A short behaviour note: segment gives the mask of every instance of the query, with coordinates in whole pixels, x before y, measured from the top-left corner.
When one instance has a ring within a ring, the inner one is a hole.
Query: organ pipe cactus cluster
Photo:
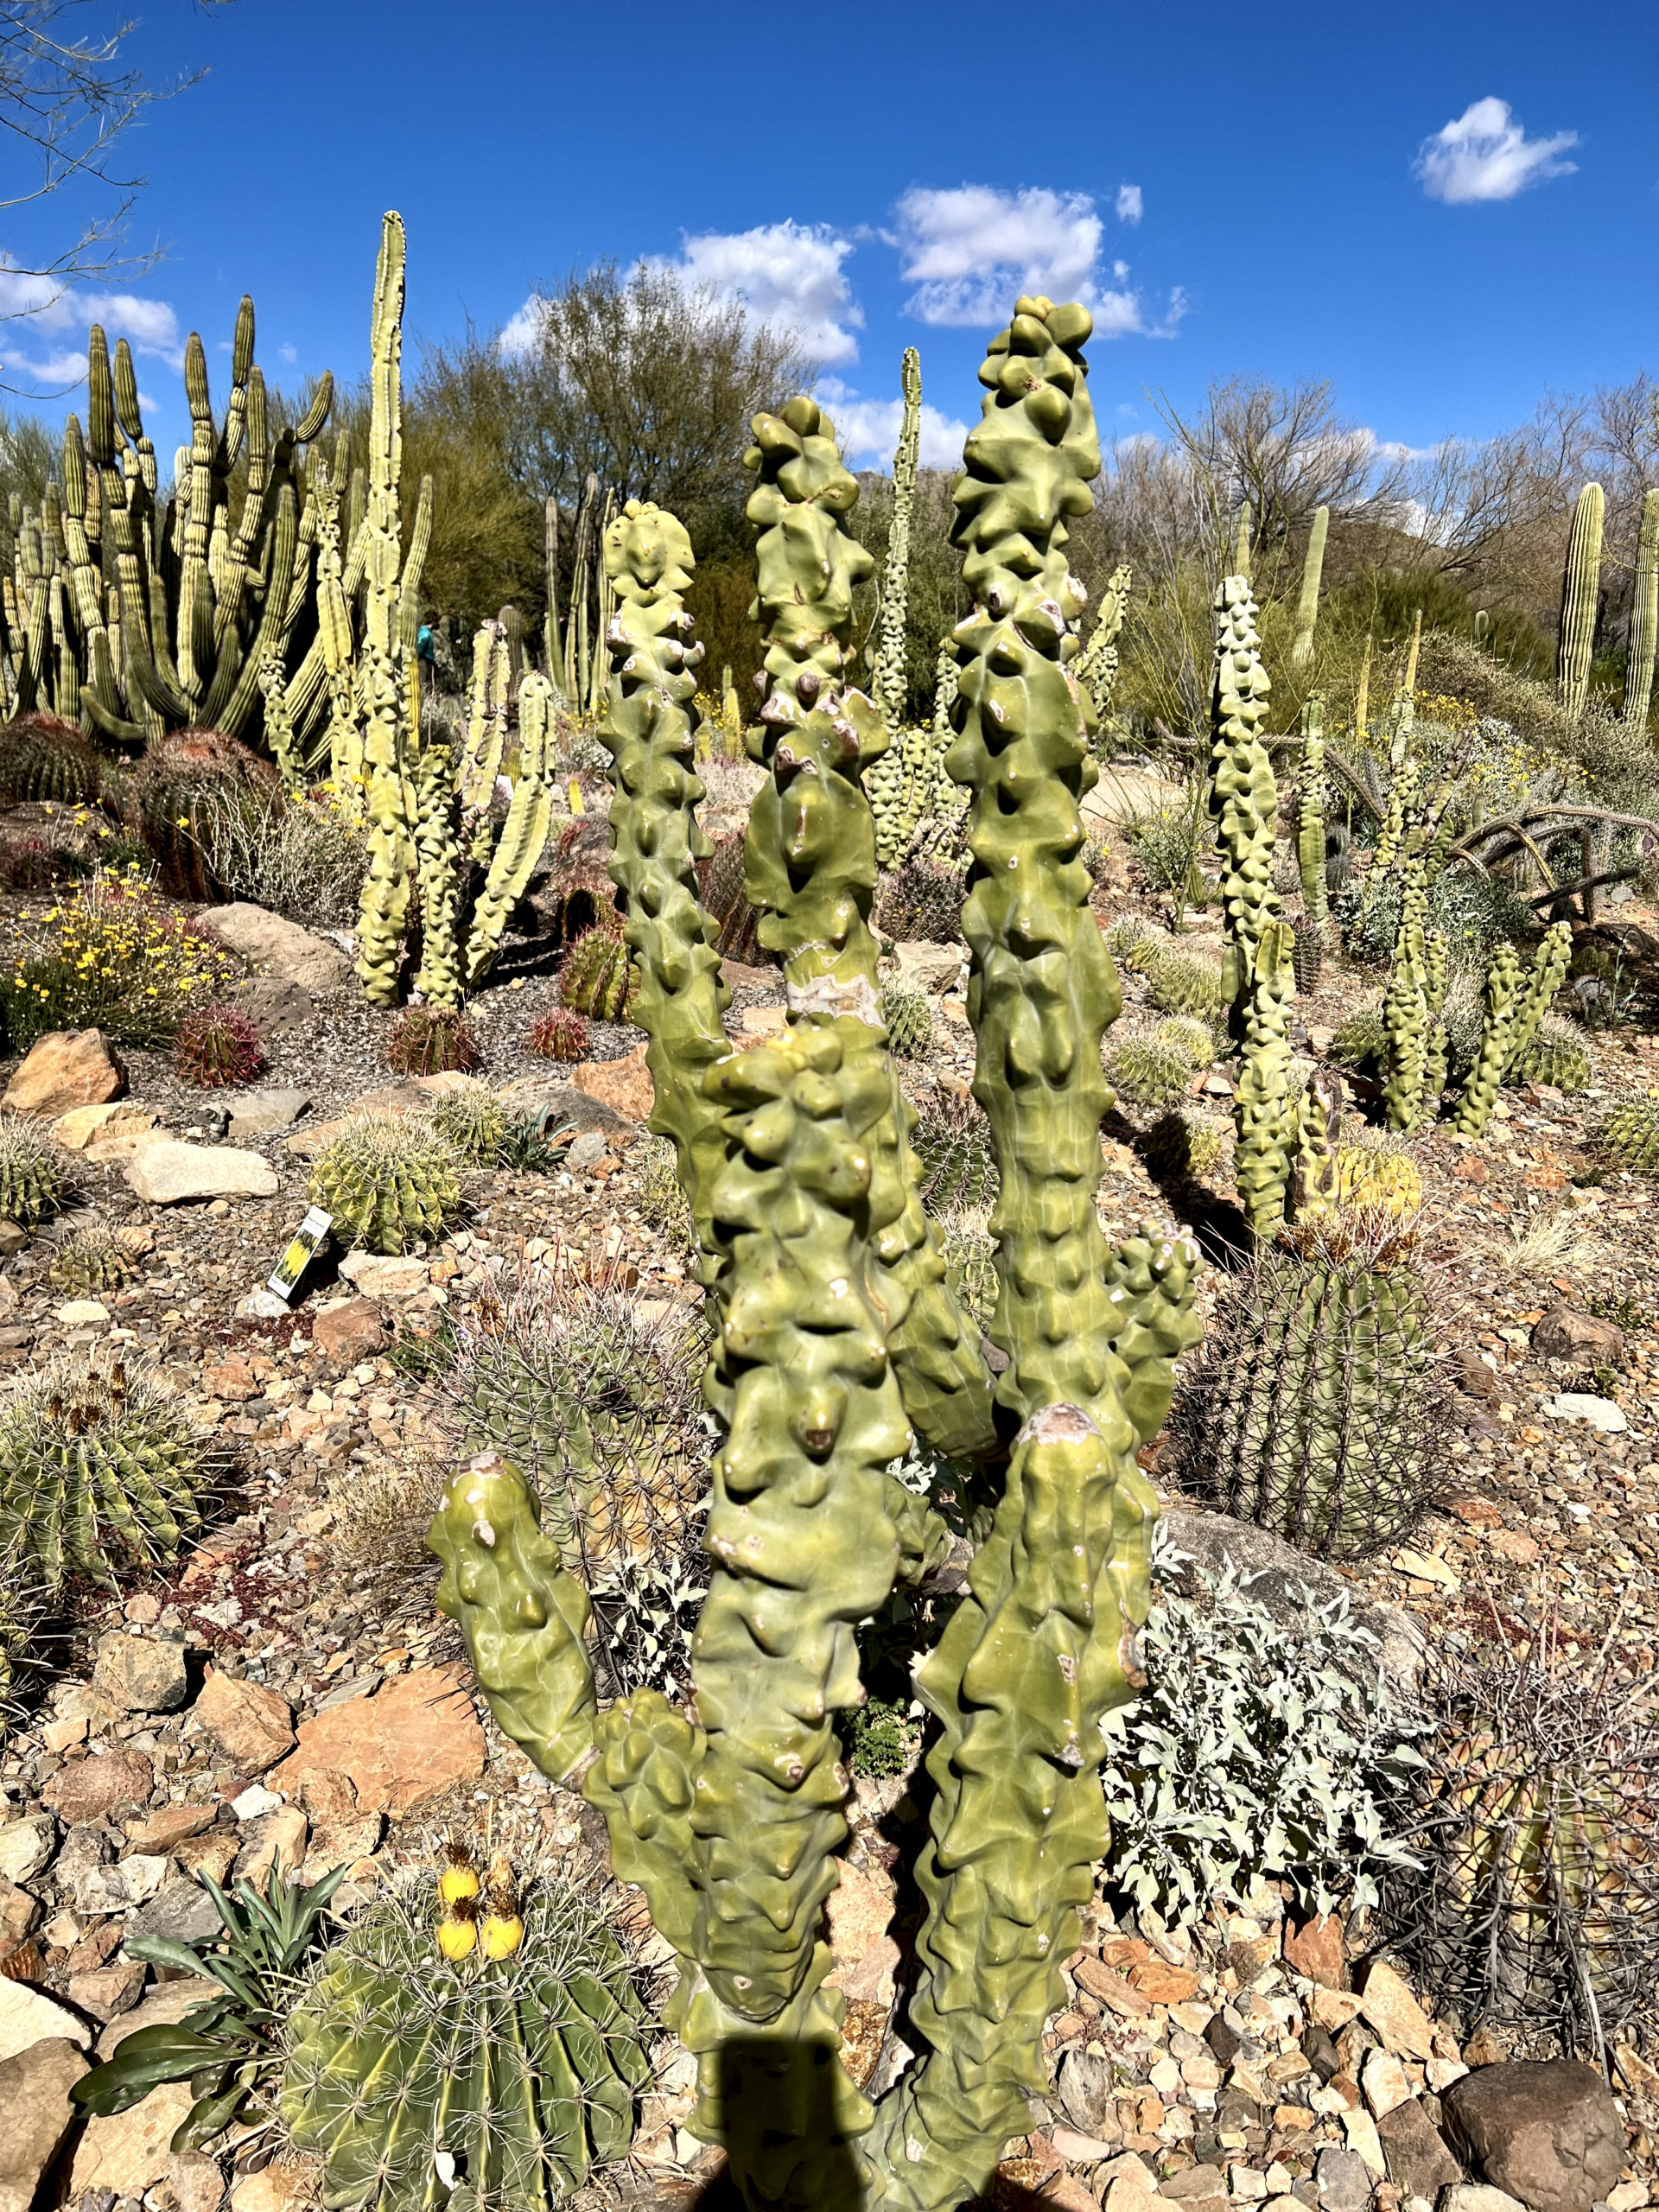
[[[918,1686],[942,1726],[928,1765],[938,1791],[918,1879],[928,1905],[911,2034],[921,2054],[899,2087],[874,2108],[842,2070],[822,1917],[845,1827],[833,1713],[862,1700],[853,1629],[941,1553],[944,1524],[887,1474],[917,1421],[895,1343],[913,1311],[898,1282],[892,1195],[901,1122],[880,1035],[865,923],[874,839],[857,777],[884,735],[873,707],[845,685],[846,615],[858,552],[841,525],[854,490],[811,401],[758,420],[754,500],[770,690],[754,744],[771,772],[750,836],[749,880],[767,938],[784,954],[793,1023],[781,1040],[710,1060],[701,1084],[723,1143],[711,1191],[700,1194],[719,1329],[708,1388],[726,1434],[712,1472],[709,1596],[693,1648],[694,1719],[647,1691],[596,1716],[582,1591],[543,1535],[524,1483],[498,1459],[474,1463],[448,1485],[430,1537],[445,1568],[440,1601],[465,1629],[478,1678],[503,1725],[548,1773],[563,1777],[597,1745],[584,1787],[608,1819],[616,1872],[641,1885],[681,1967],[670,2018],[700,2063],[695,2130],[725,2144],[744,2199],[753,2208],[956,2207],[982,2195],[1043,2073],[1040,2038],[1105,1840],[1099,1717],[1132,1693],[1154,1499],[1134,1456],[1168,1407],[1173,1357],[1192,1340],[1190,1246],[1148,1236],[1109,1253],[1097,1223],[1102,1032],[1118,1000],[1080,857],[1092,710],[1075,682],[1077,597],[1064,556],[1067,519],[1085,511],[1099,459],[1081,354],[1087,311],[1023,298],[981,373],[989,392],[955,497],[971,610],[954,635],[962,681],[950,773],[972,791],[976,880],[966,906],[977,1076],[999,1159],[996,1427],[1009,1457],[969,1586]],[[642,806],[627,787],[615,864],[632,909],[663,899]],[[612,724],[636,698],[629,659],[613,642]],[[688,839],[689,779],[664,784],[658,810]],[[622,778],[645,740],[617,728],[612,747]],[[670,957],[642,934],[642,966]],[[708,942],[685,916],[679,946]]]
[[[1564,568],[1557,677],[1557,695],[1570,716],[1581,716],[1587,702],[1598,612],[1605,516],[1605,496],[1601,485],[1593,482],[1585,485],[1575,505]]]

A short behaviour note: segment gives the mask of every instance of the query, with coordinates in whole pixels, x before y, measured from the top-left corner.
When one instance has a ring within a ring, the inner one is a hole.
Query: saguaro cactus
[[[1291,654],[1292,667],[1300,671],[1309,666],[1313,661],[1324,560],[1329,524],[1329,507],[1322,505],[1316,510],[1312,522],[1298,603],[1296,624]]]
[[[1656,646],[1659,643],[1659,486],[1645,492],[1641,510],[1623,714],[1624,721],[1645,728],[1652,691]]]
[[[1563,707],[1574,717],[1582,714],[1587,701],[1598,611],[1605,500],[1601,485],[1591,482],[1584,486],[1575,506],[1564,568],[1557,679],[1558,696]]]

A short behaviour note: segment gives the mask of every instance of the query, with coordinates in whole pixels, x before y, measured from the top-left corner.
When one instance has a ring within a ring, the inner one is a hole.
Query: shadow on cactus
[[[700,1389],[708,1346],[702,1320],[687,1307],[650,1311],[624,1286],[615,1268],[590,1278],[570,1251],[561,1248],[505,1287],[494,1282],[456,1322],[453,1360],[439,1384],[469,1449],[492,1448],[520,1469],[537,1495],[543,1531],[593,1599],[597,1661],[613,1694],[687,1681],[686,1636],[702,1585],[701,1503],[707,1490],[710,1437]]]
[[[238,1881],[228,1895],[205,1872],[199,1877],[219,1911],[223,1933],[208,1944],[189,1945],[159,1936],[130,1935],[125,1947],[129,1955],[180,1974],[215,1982],[220,1993],[171,2023],[138,2029],[124,2039],[112,2056],[82,2077],[70,2093],[78,2110],[89,2117],[111,2116],[130,2109],[162,2084],[188,2080],[195,2091],[194,2103],[169,2141],[174,2153],[194,2152],[232,2123],[269,2124],[268,2101],[280,2059],[280,2037],[292,2002],[295,1979],[321,1940],[321,1916],[348,1870],[341,1866],[307,1889],[284,1874],[279,1856],[273,1865],[264,1897],[247,1880]]]
[[[1425,1745],[1414,1809],[1415,1872],[1402,1870],[1383,1886],[1384,1928],[1409,1959],[1427,2002],[1453,2012],[1467,2031],[1488,2024],[1562,2042],[1599,2060],[1620,2039],[1648,2045],[1659,2030],[1659,1738],[1648,1704],[1620,1678],[1621,1658],[1610,1646],[1588,1656],[1562,1652],[1552,1631],[1536,1632],[1519,1651],[1512,1651],[1500,1640],[1464,1653],[1441,1652],[1427,1688],[1435,1730]]]
[[[413,1076],[471,1071],[480,1065],[483,1054],[474,1027],[464,1012],[439,1005],[413,1007],[402,1013],[390,1027],[385,1047],[386,1064],[397,1073]]]
[[[499,1863],[479,1879],[462,1853],[452,1857],[442,1896],[429,1878],[403,1884],[383,1896],[314,1963],[289,2010],[280,2107],[294,2148],[325,2159],[325,2202],[374,2212],[543,2212],[582,2186],[594,2167],[626,2156],[632,2139],[636,2100],[652,2075],[645,2045],[654,2027],[633,1964],[593,1893],[550,1875],[518,1885]]]
[[[118,1357],[92,1361],[78,1351],[60,1352],[40,1369],[13,1382],[0,1402],[0,1567],[33,1590],[52,1596],[77,1577],[113,1588],[119,1571],[171,1560],[196,1538],[227,1466],[226,1455],[209,1434],[196,1428],[143,1370],[131,1370]]]

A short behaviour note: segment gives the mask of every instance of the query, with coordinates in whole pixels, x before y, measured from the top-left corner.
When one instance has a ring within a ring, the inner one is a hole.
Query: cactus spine
[[[683,526],[664,511],[630,499],[606,533],[602,554],[617,607],[605,637],[612,664],[608,710],[597,732],[613,758],[611,876],[626,896],[626,939],[637,956],[640,979],[634,1019],[645,1031],[654,1099],[650,1128],[675,1142],[677,1173],[703,1248],[711,1250],[711,1192],[726,1156],[719,1109],[702,1087],[708,1069],[731,1051],[720,1019],[730,996],[721,981],[715,930],[700,906],[696,863],[714,851],[696,817],[703,787],[695,772],[691,705],[702,647],[690,641],[691,621],[683,598],[695,563]]]
[[[1325,749],[1323,696],[1314,692],[1305,703],[1301,713],[1302,753],[1298,789],[1297,853],[1305,912],[1309,928],[1316,932],[1328,914],[1325,859],[1324,763]]]
[[[1563,708],[1575,718],[1582,714],[1587,702],[1598,611],[1605,500],[1601,485],[1592,482],[1584,486],[1574,508],[1563,576],[1557,691]]]
[[[752,805],[745,855],[745,885],[764,945],[782,955],[791,1020],[832,1014],[849,1063],[881,1053],[876,944],[868,923],[876,874],[874,830],[859,772],[887,751],[889,734],[868,697],[846,685],[854,588],[870,573],[871,557],[845,527],[858,492],[816,403],[804,397],[753,423],[756,444],[746,459],[758,480],[747,512],[757,528],[758,616],[767,620],[766,696],[745,744],[771,773]],[[983,1452],[992,1443],[988,1386],[976,1332],[965,1328],[949,1292],[937,1238],[921,1208],[909,1132],[914,1118],[888,1066],[890,1111],[874,1132],[872,1212],[888,1342],[911,1419],[937,1448],[955,1455]]]
[[[887,550],[880,579],[881,603],[872,689],[875,704],[891,733],[902,727],[906,692],[906,660],[907,595],[911,527],[919,448],[921,391],[919,357],[915,348],[906,348],[902,362],[903,411],[893,470],[893,503]],[[906,764],[895,748],[873,760],[867,788],[876,830],[876,859],[882,868],[893,868],[901,855],[906,837],[903,819]]]
[[[1300,672],[1313,662],[1322,574],[1329,524],[1329,507],[1322,505],[1315,511],[1310,531],[1300,593],[1291,658],[1292,668]]]
[[[1657,646],[1659,643],[1659,486],[1646,491],[1642,503],[1622,719],[1643,729],[1647,725]]]

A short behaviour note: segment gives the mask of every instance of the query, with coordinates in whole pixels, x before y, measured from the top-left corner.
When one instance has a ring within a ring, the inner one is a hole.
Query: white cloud
[[[1115,202],[1116,213],[1119,220],[1133,226],[1141,223],[1144,211],[1143,188],[1135,184],[1124,184],[1119,188]]]
[[[127,337],[136,353],[158,358],[176,372],[182,369],[183,354],[176,314],[169,303],[129,295],[63,289],[50,278],[15,268],[6,256],[0,255],[0,328],[9,321],[8,336],[18,338],[79,336],[94,322],[104,324],[112,338]],[[26,346],[13,344],[0,348],[0,360],[6,368],[49,385],[78,383],[86,373],[86,349],[60,345],[33,357]]]
[[[1564,131],[1547,139],[1528,140],[1506,102],[1493,96],[1474,101],[1464,112],[1422,143],[1414,169],[1428,196],[1452,205],[1508,200],[1534,184],[1574,172],[1577,165],[1559,157],[1579,142],[1575,131]]]
[[[519,355],[530,351],[537,340],[544,311],[544,302],[541,295],[531,293],[503,327],[496,342],[502,353],[512,356]]]
[[[972,185],[950,188],[914,188],[897,205],[898,229],[890,240],[900,251],[902,275],[917,286],[906,308],[925,322],[944,327],[982,327],[1006,321],[1014,298],[1025,292],[1081,302],[1091,309],[1096,336],[1172,336],[1185,309],[1181,293],[1174,289],[1161,321],[1150,322],[1141,292],[1128,283],[1128,264],[1116,260],[1103,270],[1100,260],[1104,224],[1090,196],[1033,187],[1013,192]],[[1142,203],[1140,188],[1124,187],[1118,195],[1118,212],[1124,220],[1138,220]]]
[[[832,377],[820,380],[815,394],[831,418],[842,455],[849,465],[871,465],[889,472],[898,443],[903,413],[903,399],[880,400],[862,397]],[[959,469],[969,425],[948,416],[925,401],[920,413],[919,462],[924,468]]]
[[[296,346],[285,343],[277,348],[278,358],[285,364],[291,365],[297,363],[298,357]]]
[[[858,359],[856,331],[864,323],[842,264],[853,250],[853,241],[823,225],[805,225],[786,220],[732,234],[709,233],[684,238],[680,257],[671,264],[693,286],[707,286],[718,297],[741,300],[755,322],[797,333],[808,356],[824,365]]]

